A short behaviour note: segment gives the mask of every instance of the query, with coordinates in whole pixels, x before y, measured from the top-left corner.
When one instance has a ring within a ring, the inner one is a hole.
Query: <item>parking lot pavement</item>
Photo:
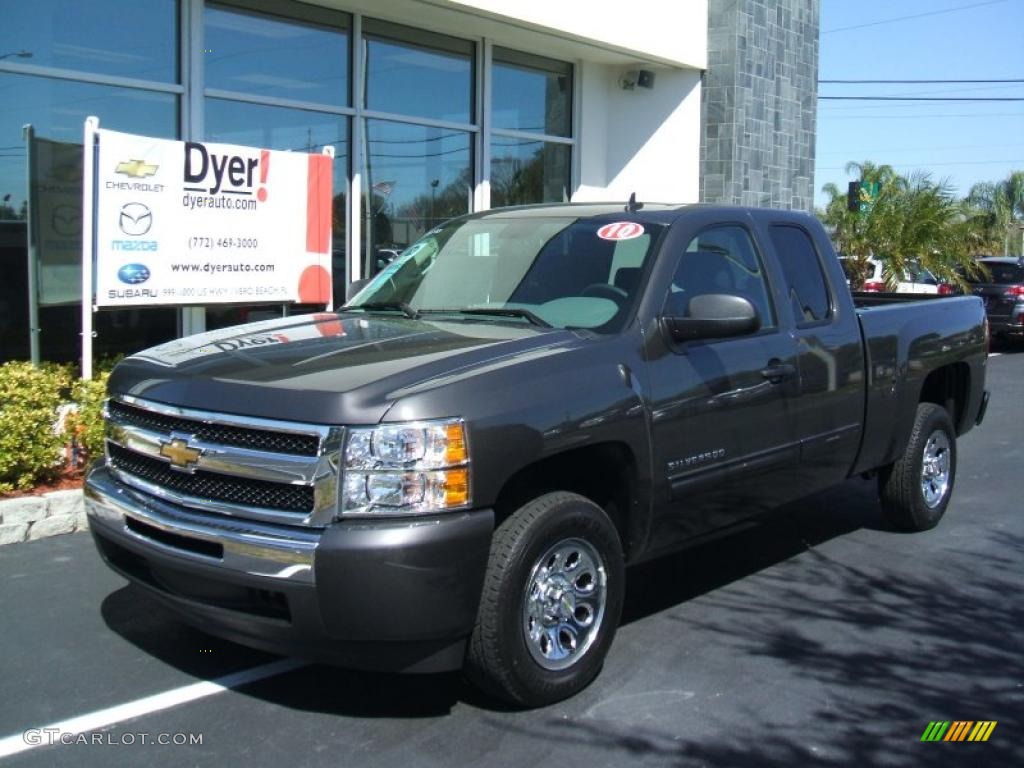
[[[985,424],[960,441],[960,466],[954,500],[940,528],[924,534],[898,534],[885,529],[870,481],[856,480],[788,507],[763,525],[630,571],[626,617],[602,674],[592,686],[570,701],[532,712],[510,711],[482,697],[455,675],[408,677],[365,674],[308,665],[241,685],[278,660],[182,626],[101,564],[87,535],[77,534],[0,549],[0,614],[4,628],[0,638],[0,740],[0,752],[23,740],[22,732],[123,704],[97,743],[34,747],[4,759],[3,765],[163,765],[500,766],[559,762],[592,765],[909,765],[942,768],[951,764],[1024,765],[1024,674],[1022,664],[1024,522],[1021,516],[1019,479],[1024,471],[1024,351],[1008,348],[990,361],[989,386],[994,395]],[[933,720],[997,721],[986,743],[921,743],[924,728]],[[161,734],[202,740],[189,746],[155,744]],[[225,678],[227,689],[202,683]]]

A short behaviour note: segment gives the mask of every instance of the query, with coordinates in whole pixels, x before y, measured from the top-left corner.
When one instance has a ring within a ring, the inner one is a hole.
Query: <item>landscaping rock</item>
[[[83,493],[81,489],[73,489],[69,490],[55,491],[43,495],[43,498],[48,502],[47,516],[52,517],[76,514],[79,510],[83,508]]]
[[[0,545],[11,544],[24,541],[29,527],[27,523],[18,523],[16,524],[0,524]]]
[[[33,524],[29,532],[29,540],[35,540],[61,534],[70,533],[74,531],[76,522],[76,514],[69,514],[45,518]]]
[[[47,500],[40,496],[28,496],[19,498],[4,500],[0,507],[0,514],[3,524],[27,524],[32,523],[45,517],[47,513]]]

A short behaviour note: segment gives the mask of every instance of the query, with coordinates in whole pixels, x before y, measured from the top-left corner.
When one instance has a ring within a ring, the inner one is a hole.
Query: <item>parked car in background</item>
[[[966,277],[973,293],[982,298],[989,321],[991,333],[995,335],[1024,337],[1024,258],[1016,257],[985,257],[977,261],[987,269],[985,274]]]
[[[950,284],[942,282],[929,271],[915,263],[911,263],[906,272],[897,283],[894,292],[899,293],[933,294],[948,295],[955,293],[954,287]],[[865,292],[889,292],[883,273],[883,261],[869,257],[868,262],[870,269],[860,288],[853,287],[857,290]],[[840,256],[840,261],[849,286],[853,277],[852,265],[853,258]]]

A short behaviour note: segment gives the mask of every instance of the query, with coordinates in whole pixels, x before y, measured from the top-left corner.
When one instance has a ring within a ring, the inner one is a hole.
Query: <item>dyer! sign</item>
[[[97,307],[272,302],[331,303],[332,157],[211,143],[171,141],[96,129],[96,153],[93,168],[95,303]]]

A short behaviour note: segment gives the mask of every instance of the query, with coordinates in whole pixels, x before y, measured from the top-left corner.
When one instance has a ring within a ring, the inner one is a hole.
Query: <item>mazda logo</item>
[[[68,205],[61,205],[54,208],[51,214],[51,226],[54,232],[60,236],[71,237],[77,236],[81,234],[81,212],[79,208]]]
[[[146,205],[135,202],[122,205],[119,217],[119,227],[124,234],[132,236],[140,236],[148,233],[152,225],[152,213]]]

